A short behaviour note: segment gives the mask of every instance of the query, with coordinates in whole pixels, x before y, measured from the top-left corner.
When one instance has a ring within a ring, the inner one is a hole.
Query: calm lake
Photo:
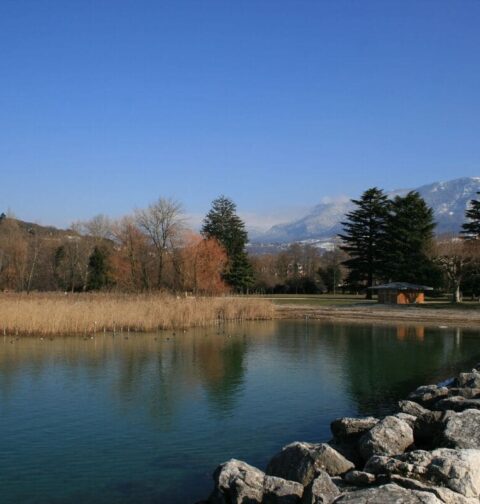
[[[80,503],[125,504],[138,503],[187,504],[207,496],[212,487],[211,473],[219,463],[235,456],[263,469],[269,458],[283,445],[294,440],[321,441],[329,440],[329,423],[336,417],[348,415],[377,415],[390,411],[397,400],[419,385],[439,381],[480,361],[480,333],[472,330],[395,326],[352,325],[333,323],[281,321],[228,326],[224,329],[192,330],[184,334],[97,335],[94,339],[70,337],[41,340],[37,338],[0,338],[0,487],[2,503]]]

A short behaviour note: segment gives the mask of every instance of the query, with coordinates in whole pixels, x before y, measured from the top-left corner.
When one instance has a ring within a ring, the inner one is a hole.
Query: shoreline
[[[349,322],[354,323],[370,323],[396,325],[400,323],[416,325],[468,327],[480,328],[480,305],[478,310],[463,310],[444,308],[440,309],[397,306],[374,305],[369,304],[342,305],[323,307],[316,307],[305,305],[281,304],[283,305],[275,305],[275,319],[302,319]]]
[[[7,336],[34,335],[47,336],[72,334],[93,334],[101,332],[146,332],[214,326],[224,323],[263,320],[313,320],[359,324],[394,325],[419,325],[444,328],[451,327],[480,328],[480,304],[456,308],[447,305],[401,306],[391,306],[362,302],[350,304],[315,305],[298,303],[302,298],[292,298],[297,302],[276,304],[272,299],[251,296],[193,297],[181,297],[163,293],[139,294],[96,293],[90,294],[33,293],[29,295],[3,292],[0,296],[0,334]]]
[[[480,504],[480,363],[470,372],[464,373],[438,384],[419,386],[404,400],[399,400],[397,410],[381,418],[367,417],[334,419],[331,423],[332,440],[322,443],[294,442],[287,445],[271,459],[264,471],[234,458],[218,466],[213,474],[214,488],[209,498],[196,504],[332,504],[336,503],[383,504],[390,502],[401,502],[405,504]]]

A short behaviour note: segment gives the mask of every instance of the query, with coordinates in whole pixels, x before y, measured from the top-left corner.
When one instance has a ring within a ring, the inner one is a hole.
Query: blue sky
[[[328,196],[356,195],[371,185],[391,188],[420,186],[424,183],[480,174],[480,0],[319,1],[244,0],[142,0],[1,0],[0,7],[0,207],[11,209],[21,218],[60,225],[102,213],[118,216],[145,205],[162,195],[182,200],[188,213],[200,215],[207,211],[211,200],[222,192],[233,198],[252,223],[281,221]]]

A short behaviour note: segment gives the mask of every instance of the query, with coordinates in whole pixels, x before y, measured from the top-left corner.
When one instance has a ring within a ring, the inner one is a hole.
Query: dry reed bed
[[[31,335],[89,334],[99,332],[124,332],[128,331],[149,332],[168,329],[185,329],[191,327],[215,325],[230,321],[265,320],[274,318],[274,305],[268,301],[238,297],[194,297],[180,298],[165,294],[137,295],[105,294],[58,294],[0,294],[0,333],[11,335]]]

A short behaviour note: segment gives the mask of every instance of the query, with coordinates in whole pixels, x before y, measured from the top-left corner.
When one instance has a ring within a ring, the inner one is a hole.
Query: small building
[[[433,290],[433,288],[431,287],[403,282],[395,282],[371,287],[371,290],[378,292],[378,302],[382,304],[408,305],[411,304],[421,304],[425,302],[425,292]]]

